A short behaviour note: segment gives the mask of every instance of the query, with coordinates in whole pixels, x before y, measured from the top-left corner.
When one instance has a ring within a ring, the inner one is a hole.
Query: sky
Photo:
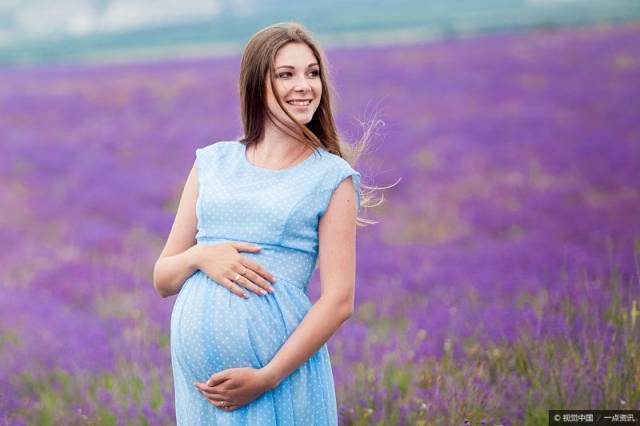
[[[1,0],[0,5],[0,45],[6,45],[12,41],[33,38],[77,36],[99,33],[121,32],[148,26],[154,26],[174,23],[187,22],[194,19],[213,18],[225,11],[239,16],[251,13],[252,8],[256,6],[256,0],[66,0],[54,2],[48,0]],[[515,3],[536,5],[547,4],[587,3],[591,0],[507,0],[502,3]],[[444,0],[428,0],[433,3],[444,3]]]
[[[47,0],[5,0],[0,3],[0,43],[9,43],[12,39],[30,37],[83,36],[91,33],[125,31],[145,26],[179,22],[205,17],[215,17],[225,8],[233,8],[240,13],[252,2],[248,0],[218,1],[214,0],[189,0],[185,1],[167,0],[66,0],[58,2]]]

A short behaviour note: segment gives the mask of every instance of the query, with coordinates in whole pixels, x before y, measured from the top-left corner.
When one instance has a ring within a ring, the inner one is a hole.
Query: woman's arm
[[[321,295],[301,322],[269,363],[261,369],[269,385],[273,388],[321,348],[335,332],[345,320],[351,316],[354,310],[356,248],[356,221],[355,192],[351,179],[347,178],[341,182],[333,194],[329,205],[319,224],[319,264],[321,284]]]
[[[195,162],[185,183],[180,200],[175,219],[165,246],[154,266],[153,277],[154,289],[164,298],[178,293],[185,280],[198,269],[198,255],[195,237],[197,232],[196,203],[198,193],[198,178]]]

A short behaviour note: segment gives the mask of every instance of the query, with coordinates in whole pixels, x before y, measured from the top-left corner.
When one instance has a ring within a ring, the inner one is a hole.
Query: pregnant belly
[[[241,298],[209,278],[202,271],[198,271],[186,280],[174,304],[171,319],[171,348],[172,360],[186,370],[195,379],[203,379],[216,372],[231,367],[248,367],[259,368],[267,364],[305,316],[311,305],[309,299],[301,289],[280,279],[274,286],[275,292],[262,297],[248,290],[249,299]]]

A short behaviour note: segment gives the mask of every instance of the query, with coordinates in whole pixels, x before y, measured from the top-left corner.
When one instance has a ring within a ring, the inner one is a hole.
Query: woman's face
[[[285,107],[293,117],[303,124],[309,123],[319,105],[322,93],[322,85],[319,67],[317,60],[312,51],[305,43],[288,43],[279,49],[276,55],[274,64],[275,72],[276,92]],[[291,121],[281,109],[273,95],[269,78],[267,74],[266,85],[266,92],[267,105],[271,112],[284,122]]]

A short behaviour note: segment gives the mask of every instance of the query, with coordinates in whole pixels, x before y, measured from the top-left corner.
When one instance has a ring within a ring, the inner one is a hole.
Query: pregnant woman
[[[221,141],[197,150],[195,162],[187,179],[168,239],[154,269],[154,288],[163,297],[177,294],[171,317],[171,349],[177,424],[184,425],[337,425],[336,399],[327,341],[354,310],[356,224],[367,223],[356,215],[370,198],[361,196],[361,176],[343,157],[345,147],[341,145],[331,111],[330,88],[324,56],[306,29],[295,23],[275,24],[255,34],[244,49],[240,73],[240,99],[244,136],[239,140]],[[312,305],[306,294],[308,282],[316,266],[320,269],[321,297]]]

